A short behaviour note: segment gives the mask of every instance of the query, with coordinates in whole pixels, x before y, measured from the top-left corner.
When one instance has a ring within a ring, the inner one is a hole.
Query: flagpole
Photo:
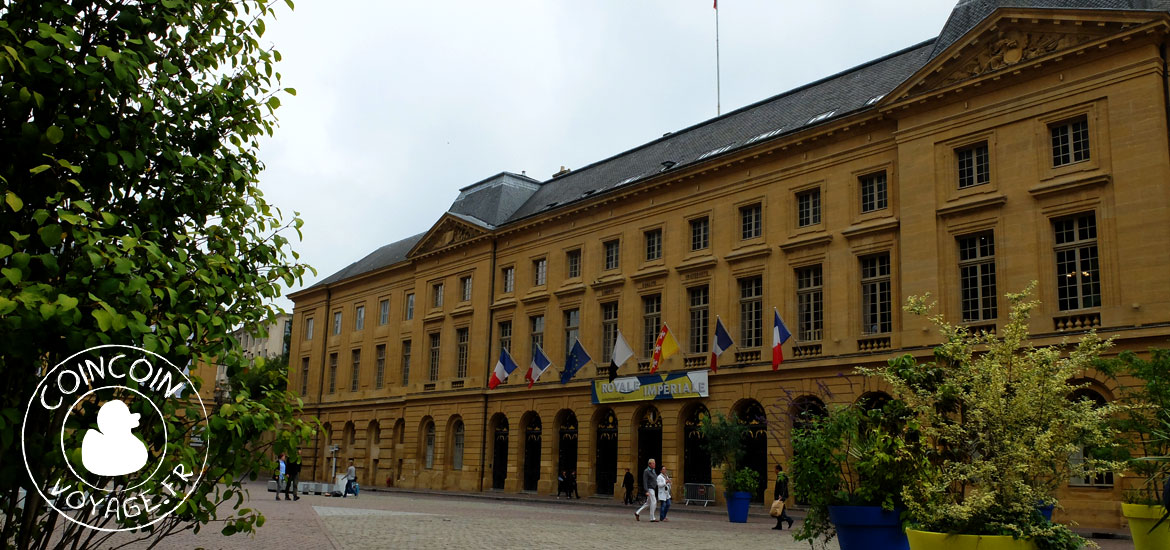
[[[715,17],[716,25],[716,50],[717,72],[717,116],[721,116],[721,95],[720,72],[719,36],[719,22],[717,4],[717,0],[714,0]]]

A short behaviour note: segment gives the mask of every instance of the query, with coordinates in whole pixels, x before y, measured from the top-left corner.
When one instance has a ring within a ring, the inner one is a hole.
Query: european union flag
[[[565,368],[561,376],[561,380],[562,384],[567,384],[583,366],[591,361],[591,357],[584,349],[579,340],[576,340],[566,359]]]

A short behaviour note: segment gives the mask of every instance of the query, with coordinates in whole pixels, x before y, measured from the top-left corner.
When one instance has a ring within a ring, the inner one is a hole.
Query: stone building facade
[[[582,494],[621,496],[620,481],[626,467],[636,473],[653,456],[674,469],[678,496],[686,483],[719,483],[698,443],[697,418],[707,412],[735,413],[752,424],[750,455],[767,480],[773,464],[788,462],[794,414],[883,395],[883,388],[852,371],[907,352],[926,359],[939,338],[926,321],[901,312],[905,297],[930,293],[947,319],[976,328],[1003,326],[1008,306],[1003,296],[1036,281],[1041,306],[1030,325],[1037,345],[1052,344],[1094,330],[1117,339],[1116,352],[1165,346],[1170,332],[1170,163],[1166,43],[1170,6],[1161,1],[961,1],[938,37],[544,181],[506,172],[463,188],[448,212],[424,233],[385,246],[310,288],[295,292],[289,384],[326,428],[303,454],[305,469],[324,480],[332,457],[356,459],[361,483],[464,491],[555,492],[558,472],[576,470]],[[618,376],[645,375],[659,326],[669,324],[683,351],[662,366],[663,373],[705,373],[716,316],[737,342],[708,376],[707,396],[661,395],[655,400],[594,403],[594,382],[604,376],[617,330],[636,352]],[[1082,479],[1062,491],[1063,513],[1087,526],[1118,526],[1121,479]],[[769,364],[773,307],[792,331],[779,371]],[[566,385],[558,379],[570,347],[577,338],[594,359]],[[503,347],[520,367],[502,386],[489,391],[486,384]],[[554,367],[530,388],[523,379],[538,344]],[[1117,396],[1117,383],[1086,372],[1092,398],[1108,401]]]

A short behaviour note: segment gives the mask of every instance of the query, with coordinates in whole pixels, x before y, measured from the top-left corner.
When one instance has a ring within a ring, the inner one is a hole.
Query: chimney
[[[571,170],[562,165],[560,168],[561,169],[550,177],[555,178],[556,178],[566,174],[570,172]]]

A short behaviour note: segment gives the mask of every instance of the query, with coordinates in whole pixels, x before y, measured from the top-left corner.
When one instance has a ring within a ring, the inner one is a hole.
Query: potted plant
[[[700,429],[705,438],[705,444],[713,466],[722,466],[723,480],[728,511],[729,521],[739,523],[746,523],[749,504],[759,485],[758,473],[751,469],[740,465],[745,453],[743,442],[747,435],[747,426],[739,422],[733,413],[730,417],[725,417],[722,413],[716,412],[714,417],[704,416],[701,422]]]
[[[1126,481],[1133,480],[1123,492],[1122,514],[1128,519],[1136,550],[1159,549],[1170,548],[1170,521],[1159,522],[1167,512],[1165,486],[1170,475],[1170,350],[1152,348],[1148,361],[1131,352],[1122,352],[1117,358],[1098,361],[1098,369],[1113,376],[1131,376],[1134,382],[1124,386],[1119,399],[1126,406],[1115,422],[1119,435],[1119,458],[1125,461],[1127,474]]]
[[[856,404],[834,409],[826,416],[809,418],[793,431],[793,488],[808,505],[806,519],[793,538],[824,547],[836,536],[841,549],[907,550],[909,546],[900,521],[903,488],[913,480],[923,455],[917,448],[917,435],[910,429],[909,412],[904,403],[894,400],[874,409],[866,409]]]
[[[1093,475],[1116,468],[1112,461],[1090,459],[1070,466],[1068,457],[1080,447],[1110,448],[1114,431],[1109,421],[1117,407],[1068,398],[1083,386],[1073,382],[1111,344],[1089,332],[1070,351],[1065,344],[1035,348],[1029,343],[1028,320],[1037,303],[1028,299],[1034,284],[1020,294],[1009,294],[1010,316],[999,334],[975,333],[945,323],[939,314],[930,318],[939,329],[944,342],[934,349],[933,360],[923,363],[908,355],[889,360],[886,366],[865,371],[891,385],[894,397],[907,403],[920,431],[925,462],[903,492],[910,529],[906,530],[912,550],[979,548],[1073,550],[1085,543],[1067,527],[1044,520],[1037,508],[1037,504],[1056,504],[1051,487],[1066,483],[1071,476]],[[925,298],[910,298],[906,310],[919,316],[930,311]]]

